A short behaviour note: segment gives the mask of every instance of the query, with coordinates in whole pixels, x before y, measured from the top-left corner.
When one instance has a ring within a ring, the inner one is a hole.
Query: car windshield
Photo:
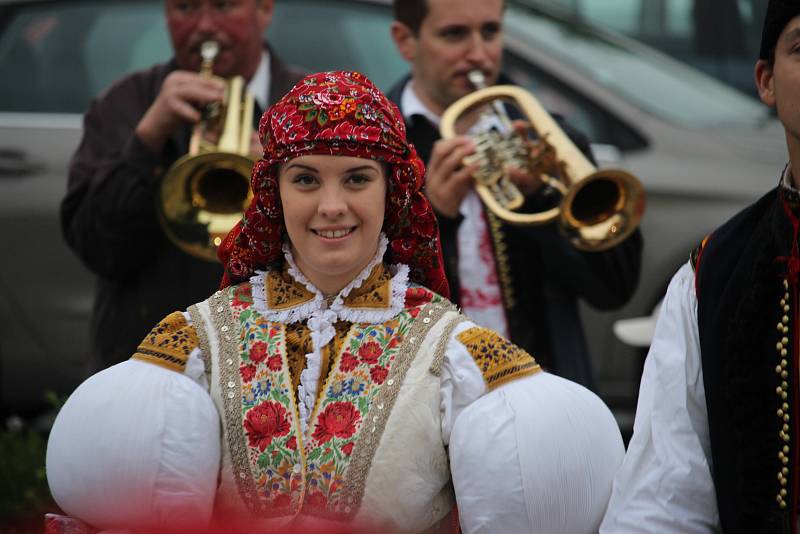
[[[88,106],[90,98],[100,93],[113,81],[129,71],[146,67],[169,58],[171,51],[163,18],[162,2],[132,0],[126,1],[24,4],[2,15],[8,18],[0,36],[0,108],[4,111],[83,113]]]
[[[108,1],[23,3],[13,7],[0,7],[0,111],[84,113],[91,99],[124,74],[169,59],[171,50],[163,15],[163,3],[156,0],[110,0]],[[390,7],[366,2],[320,0],[276,2],[273,20],[267,36],[277,55],[287,62],[310,71],[353,69],[367,73],[385,91],[407,71],[407,66],[395,49],[389,33],[392,17]]]
[[[730,88],[710,77],[648,48],[621,38],[617,39],[580,22],[548,16],[540,10],[511,4],[507,9],[505,24],[507,35],[513,36],[578,69],[611,91],[619,94],[638,107],[669,122],[685,127],[697,129],[741,122],[751,123],[761,119],[767,114],[766,108],[753,99]]]

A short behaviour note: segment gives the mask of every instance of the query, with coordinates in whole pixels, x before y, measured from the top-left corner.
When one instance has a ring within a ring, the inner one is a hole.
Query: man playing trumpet
[[[216,40],[220,49],[213,62],[213,73],[220,78],[243,77],[261,110],[281,97],[302,75],[279,60],[262,39],[273,13],[273,0],[165,0],[165,17],[174,52],[172,60],[122,78],[94,101],[85,117],[83,138],[70,166],[68,191],[61,208],[62,229],[71,247],[98,278],[91,328],[93,367],[104,367],[126,359],[155,321],[171,310],[184,307],[216,289],[223,271],[219,264],[199,260],[181,251],[167,239],[158,224],[155,210],[157,185],[170,165],[188,150],[191,127],[200,120],[205,106],[222,100],[225,85],[221,80],[199,75],[202,42]],[[261,149],[254,132],[251,151],[260,155]]]
[[[552,225],[518,227],[503,225],[494,229],[474,189],[475,164],[463,164],[463,159],[476,151],[473,141],[467,135],[441,140],[439,134],[439,119],[449,105],[475,89],[468,77],[469,71],[480,70],[488,84],[512,82],[501,73],[503,0],[394,0],[395,19],[390,32],[402,56],[411,64],[411,73],[388,93],[400,107],[408,128],[408,136],[427,163],[426,193],[438,217],[447,277],[453,299],[479,323],[503,333],[539,359],[550,371],[593,388],[591,363],[579,318],[577,301],[580,297],[598,309],[620,308],[632,295],[638,281],[642,244],[638,230],[620,245],[603,252],[578,252]],[[511,169],[510,177],[530,200],[541,193],[542,181],[521,169]],[[590,152],[586,138],[562,123],[561,127],[588,157]]]

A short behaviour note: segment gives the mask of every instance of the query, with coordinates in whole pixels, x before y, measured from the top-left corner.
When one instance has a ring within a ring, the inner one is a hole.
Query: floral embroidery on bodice
[[[228,438],[239,490],[252,512],[265,517],[305,514],[344,519],[356,513],[374,448],[379,424],[384,424],[413,354],[402,347],[424,306],[445,300],[422,287],[407,287],[407,268],[388,268],[378,260],[344,296],[341,292],[330,305],[312,288],[271,291],[288,283],[303,284],[292,271],[291,261],[283,271],[259,273],[260,279],[233,287],[218,295],[212,308],[229,310],[230,323],[219,328],[231,343],[220,378],[228,421]],[[331,356],[319,375],[320,386],[314,389],[310,412],[304,424],[302,387],[297,387],[296,359],[303,357],[296,352],[310,347],[306,336],[311,337],[312,353],[304,355],[308,363],[325,348]],[[320,311],[334,313],[312,325]],[[319,335],[327,329],[335,331],[330,337]],[[292,295],[292,303],[288,307],[286,295]],[[293,347],[286,341],[293,336]]]

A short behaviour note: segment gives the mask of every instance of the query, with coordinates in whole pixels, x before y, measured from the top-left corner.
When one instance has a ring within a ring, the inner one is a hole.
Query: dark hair
[[[418,34],[423,21],[427,15],[428,11],[428,7],[427,0],[394,0],[393,4],[394,10],[394,16],[395,20],[409,27],[413,34]]]

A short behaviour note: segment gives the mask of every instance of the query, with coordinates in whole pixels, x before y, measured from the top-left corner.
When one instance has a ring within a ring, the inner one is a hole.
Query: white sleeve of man
[[[488,388],[473,358],[455,336],[471,323],[454,330],[442,370],[443,416],[443,438],[449,445],[450,465],[462,530],[466,534],[505,532],[538,532],[552,534],[583,534],[596,533],[609,499],[613,477],[622,460],[624,449],[618,427],[610,411],[596,395],[582,386],[543,371]]]
[[[697,322],[697,304],[692,266],[687,263],[673,277],[663,302],[642,377],[633,436],[622,465],[615,478],[609,507],[600,530],[601,534],[668,532],[707,533],[719,530],[715,489],[711,473],[710,445]]]

